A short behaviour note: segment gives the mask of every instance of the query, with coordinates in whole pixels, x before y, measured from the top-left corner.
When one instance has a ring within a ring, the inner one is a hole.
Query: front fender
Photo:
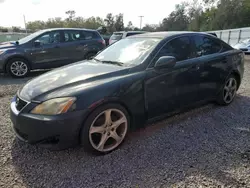
[[[144,91],[144,82],[145,74],[141,72],[142,73],[137,73],[128,75],[118,78],[114,79],[113,81],[107,82],[99,86],[86,91],[80,98],[81,101],[80,104],[84,104],[83,108],[88,110],[88,113],[90,113],[95,109],[100,106],[109,103],[117,103],[123,106],[127,110],[131,117],[131,125],[132,125],[131,129],[133,130],[144,125],[146,118],[145,104]]]

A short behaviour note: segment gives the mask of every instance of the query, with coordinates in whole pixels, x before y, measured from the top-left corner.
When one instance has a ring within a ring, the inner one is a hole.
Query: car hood
[[[4,43],[0,43],[0,51],[2,49],[6,49],[16,47],[16,43],[15,45],[14,42],[2,42]]]
[[[119,74],[119,71],[129,68],[120,66],[108,64],[98,63],[94,62],[94,59],[89,61],[83,61],[79,62],[69,65],[50,71],[35,78],[25,84],[18,94],[22,99],[29,101],[35,100],[41,95],[47,94],[53,92],[62,88],[63,87],[68,87],[79,84],[93,82],[97,80],[110,78],[114,76],[115,72]]]

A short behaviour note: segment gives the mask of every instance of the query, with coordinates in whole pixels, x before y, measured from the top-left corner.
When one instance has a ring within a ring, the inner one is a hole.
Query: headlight
[[[34,108],[34,109],[30,112],[34,114],[47,115],[55,115],[65,113],[75,107],[73,105],[76,100],[76,98],[72,97],[66,97],[64,98],[57,98],[46,101],[40,104]]]

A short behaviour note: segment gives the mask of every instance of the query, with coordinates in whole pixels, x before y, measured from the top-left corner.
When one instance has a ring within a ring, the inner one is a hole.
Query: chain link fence
[[[30,34],[22,33],[1,33],[0,31],[0,44],[1,42],[12,41],[16,41]]]
[[[223,30],[211,31],[209,32],[213,32],[217,34],[218,38],[222,39],[222,40],[231,45],[234,45],[239,42],[243,40],[248,39],[250,38],[250,27],[245,27],[247,28],[241,28],[235,29]]]

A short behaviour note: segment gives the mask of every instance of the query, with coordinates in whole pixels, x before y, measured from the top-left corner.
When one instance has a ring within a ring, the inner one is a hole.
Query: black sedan
[[[159,33],[150,33],[133,36],[118,41],[102,51],[92,59],[79,62],[56,69],[33,79],[21,88],[11,102],[11,118],[14,130],[19,139],[32,144],[39,144],[51,149],[63,149],[80,143],[88,151],[100,153],[107,153],[117,148],[124,140],[129,131],[142,127],[149,121],[155,120],[205,102],[214,101],[222,105],[228,105],[232,102],[241,83],[244,70],[244,56],[242,51],[234,49],[223,41],[209,34],[192,32],[161,32]]]

